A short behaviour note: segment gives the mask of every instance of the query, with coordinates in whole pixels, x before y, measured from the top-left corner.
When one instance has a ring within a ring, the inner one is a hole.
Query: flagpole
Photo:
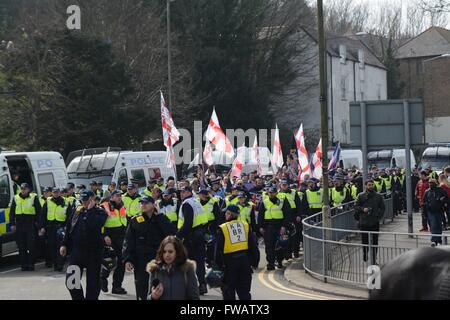
[[[323,204],[322,216],[323,226],[327,228],[331,228],[331,217],[329,195],[328,159],[328,144],[329,140],[328,129],[328,116],[326,76],[326,63],[325,56],[326,58],[325,37],[324,28],[323,5],[323,0],[317,0],[318,35],[319,43],[319,60],[320,82],[320,96],[321,118],[322,155],[322,167],[323,189]],[[329,233],[325,238],[329,238]]]

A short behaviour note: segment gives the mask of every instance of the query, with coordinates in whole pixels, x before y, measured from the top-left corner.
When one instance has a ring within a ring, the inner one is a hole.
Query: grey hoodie
[[[156,260],[152,260],[147,266],[147,270],[150,274],[149,281],[149,290],[148,299],[151,300],[152,286],[153,279],[157,279],[163,284],[163,293],[159,300],[200,300],[199,294],[198,281],[195,270],[196,266],[195,262],[191,260],[187,260],[182,266],[173,267],[169,274],[165,264],[157,264]]]

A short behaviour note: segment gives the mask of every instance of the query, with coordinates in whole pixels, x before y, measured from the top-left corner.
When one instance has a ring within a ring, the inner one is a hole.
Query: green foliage
[[[127,99],[132,92],[131,79],[123,63],[117,60],[108,44],[70,32],[49,32],[44,34],[30,36],[21,44],[19,49],[3,55],[2,63],[8,84],[6,90],[10,92],[7,98],[0,101],[0,111],[7,116],[0,119],[2,130],[0,144],[26,150],[56,150],[66,154],[72,150],[87,147],[114,145],[129,147],[140,142],[147,131],[144,122],[150,118],[136,111],[133,106],[127,104]]]
[[[399,61],[395,59],[395,55],[391,46],[389,46],[384,53],[383,62],[387,69],[387,93],[388,99],[400,99],[402,96],[405,87],[405,83],[400,80]]]

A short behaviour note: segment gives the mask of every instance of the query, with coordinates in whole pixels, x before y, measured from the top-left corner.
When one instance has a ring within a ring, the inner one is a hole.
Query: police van
[[[395,167],[402,168],[406,168],[406,158],[405,149],[392,149],[388,150],[371,151],[367,155],[369,167],[375,166],[379,169],[393,168]],[[414,154],[412,150],[410,150],[411,166],[411,170],[416,166],[416,162]]]
[[[441,145],[435,145],[427,147],[424,151],[422,155],[420,166],[424,169],[430,167],[431,167],[433,171],[437,172],[438,174],[442,173],[443,169],[448,166],[450,166],[450,144],[443,144]]]
[[[128,183],[133,182],[138,184],[139,188],[146,188],[148,180],[162,178],[166,179],[171,176],[176,177],[176,173],[175,168],[168,168],[166,165],[167,153],[164,151],[145,151],[141,152],[123,151],[118,148],[96,148],[80,150],[70,153],[66,161],[69,181],[77,185],[83,184],[87,187],[91,181],[102,182],[104,190],[111,182],[115,182],[119,185],[122,181]]]
[[[54,152],[1,152],[0,155],[0,257],[16,251],[16,247],[9,222],[9,207],[15,194],[20,192],[20,183],[28,183],[33,191],[41,198],[44,187],[65,187],[68,181],[64,160],[60,153]]]
[[[340,152],[339,163],[339,167],[343,168],[344,169],[350,169],[355,168],[361,170],[363,165],[362,151],[358,149],[342,149]],[[333,150],[329,150],[327,154],[328,154],[328,159],[332,159],[333,154]]]

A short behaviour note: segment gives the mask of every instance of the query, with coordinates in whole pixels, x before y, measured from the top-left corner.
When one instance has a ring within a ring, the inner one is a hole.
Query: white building
[[[386,68],[368,47],[359,40],[343,36],[335,36],[327,35],[326,43],[327,51],[327,70],[328,104],[330,139],[346,144],[350,144],[350,124],[349,103],[353,101],[370,100],[385,100],[387,96],[387,87]],[[273,113],[280,128],[296,130],[302,122],[305,129],[311,128],[320,130],[319,76],[317,32],[301,27],[298,34],[300,44],[303,48],[302,57],[295,62],[299,64],[308,60],[309,68],[300,65],[299,70],[308,70],[304,72],[300,71],[298,76],[290,85],[285,94],[277,98],[272,108]]]

